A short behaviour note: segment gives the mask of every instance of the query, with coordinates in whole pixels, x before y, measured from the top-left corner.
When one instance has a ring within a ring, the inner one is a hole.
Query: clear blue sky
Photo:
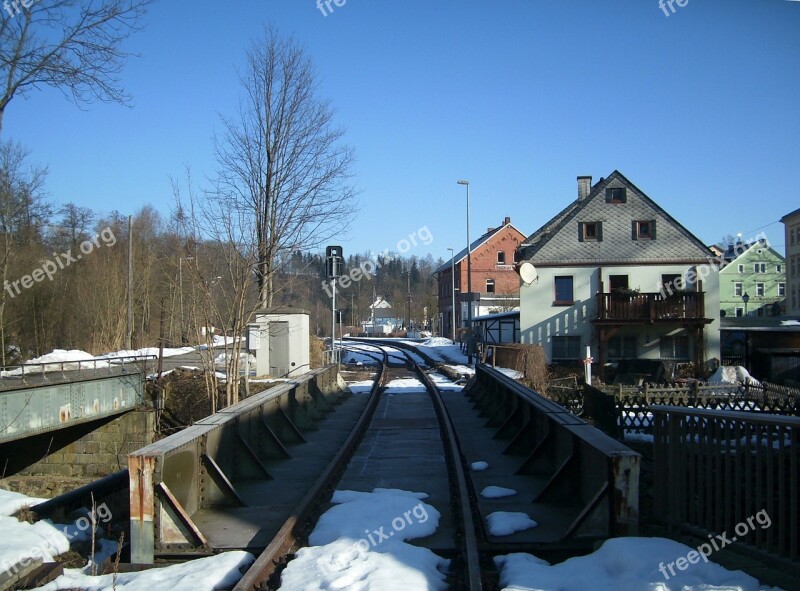
[[[655,0],[511,0],[505,1],[405,0],[350,0],[324,17],[313,0],[160,0],[150,11],[146,30],[130,39],[129,48],[141,55],[130,60],[122,75],[127,90],[135,96],[133,108],[98,103],[82,111],[51,89],[32,93],[28,99],[14,99],[6,113],[2,137],[16,139],[31,149],[33,161],[49,166],[48,192],[55,204],[71,201],[102,212],[132,213],[148,202],[168,216],[171,200],[170,177],[181,177],[186,164],[198,180],[213,173],[212,134],[220,129],[219,114],[234,115],[240,90],[236,74],[250,42],[269,22],[304,44],[320,75],[320,93],[332,102],[348,143],[356,149],[360,206],[354,226],[340,241],[346,252],[394,249],[400,240],[426,225],[434,241],[408,253],[447,258],[447,248],[465,245],[465,192],[456,179],[471,180],[472,238],[507,216],[528,235],[575,198],[577,175],[606,176],[617,168],[707,244],[741,231],[746,239],[763,226],[778,251],[783,252],[783,226],[776,220],[800,206],[800,2],[784,0],[692,0],[667,18]]]

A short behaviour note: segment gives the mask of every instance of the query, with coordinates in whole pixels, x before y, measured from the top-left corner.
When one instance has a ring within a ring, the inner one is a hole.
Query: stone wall
[[[24,454],[34,460],[32,464],[0,482],[3,488],[40,496],[53,496],[127,468],[127,454],[154,442],[154,412],[150,410],[135,410],[116,417],[76,426],[56,433],[26,440]]]

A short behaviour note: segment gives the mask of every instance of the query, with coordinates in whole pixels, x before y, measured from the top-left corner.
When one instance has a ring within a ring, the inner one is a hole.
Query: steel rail
[[[457,496],[457,501],[462,529],[461,534],[462,557],[465,563],[464,575],[465,579],[464,584],[460,587],[469,591],[482,591],[483,587],[480,563],[480,550],[470,491],[464,466],[462,453],[456,432],[437,387],[424,370],[416,363],[411,355],[404,351],[407,358],[430,394],[439,423],[441,433],[446,441],[443,441],[451,475]]]
[[[327,467],[299,503],[292,516],[288,518],[276,535],[263,551],[234,588],[234,591],[249,591],[257,589],[272,576],[279,564],[279,560],[290,552],[301,534],[298,529],[306,524],[313,511],[338,477],[341,470],[346,466],[372,419],[380,397],[380,392],[386,378],[386,370],[388,366],[388,355],[384,353],[384,358],[372,387],[369,400],[352,431]]]

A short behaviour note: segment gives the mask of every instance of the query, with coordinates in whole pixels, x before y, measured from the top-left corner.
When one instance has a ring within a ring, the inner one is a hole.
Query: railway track
[[[343,496],[357,497],[351,524],[337,523],[350,539],[367,536],[374,546],[384,541],[383,512],[358,514],[364,495],[410,495],[420,510],[429,509],[434,517],[425,527],[414,525],[406,511],[409,528],[391,543],[366,554],[368,561],[397,550],[425,556],[433,566],[424,575],[436,578],[436,587],[463,590],[496,589],[498,577],[495,557],[515,552],[528,552],[553,562],[590,551],[594,544],[610,537],[636,534],[639,456],[564,409],[488,366],[480,365],[463,392],[447,380],[429,375],[420,356],[390,344],[372,342],[353,345],[375,361],[374,379],[359,389],[369,394],[349,393],[335,365],[313,371],[303,378],[279,384],[129,455],[128,472],[130,562],[133,568],[160,562],[180,562],[231,550],[245,550],[258,556],[235,589],[276,589],[311,557],[342,537],[340,530],[328,531],[329,541],[321,541],[316,526],[341,507]],[[101,485],[57,501],[42,510],[67,510],[69,506],[124,488],[125,472]],[[508,518],[520,515],[527,524],[508,527]],[[407,527],[390,519],[395,532],[385,528],[386,537]],[[351,561],[342,569],[350,577]]]
[[[484,589],[480,564],[480,550],[474,520],[474,510],[470,502],[470,489],[454,428],[450,420],[438,389],[422,368],[408,352],[387,346],[371,345],[382,358],[374,383],[368,408],[352,435],[357,444],[341,451],[335,461],[339,475],[335,488],[370,492],[375,488],[400,489],[431,494],[428,502],[442,512],[441,526],[435,535],[415,542],[451,560],[448,588],[475,591]],[[276,569],[290,560],[289,552],[298,548],[302,534],[294,527],[295,534],[282,537],[269,545],[238,584],[235,590],[277,588],[279,584]],[[395,393],[391,385],[400,382],[409,393]],[[316,494],[330,493],[333,482],[327,482]],[[426,453],[410,453],[409,446],[423,446]],[[421,387],[417,390],[407,385],[414,381]],[[287,525],[287,532],[293,527],[296,523]],[[303,533],[308,534],[308,526]]]

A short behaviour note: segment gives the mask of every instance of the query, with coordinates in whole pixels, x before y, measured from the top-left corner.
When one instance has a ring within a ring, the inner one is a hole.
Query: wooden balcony
[[[612,293],[597,293],[597,317],[595,323],[617,324],[622,323],[695,323],[708,324],[713,320],[705,318],[704,292],[677,292],[670,295],[666,295],[659,292],[647,293],[635,293],[613,292]]]

